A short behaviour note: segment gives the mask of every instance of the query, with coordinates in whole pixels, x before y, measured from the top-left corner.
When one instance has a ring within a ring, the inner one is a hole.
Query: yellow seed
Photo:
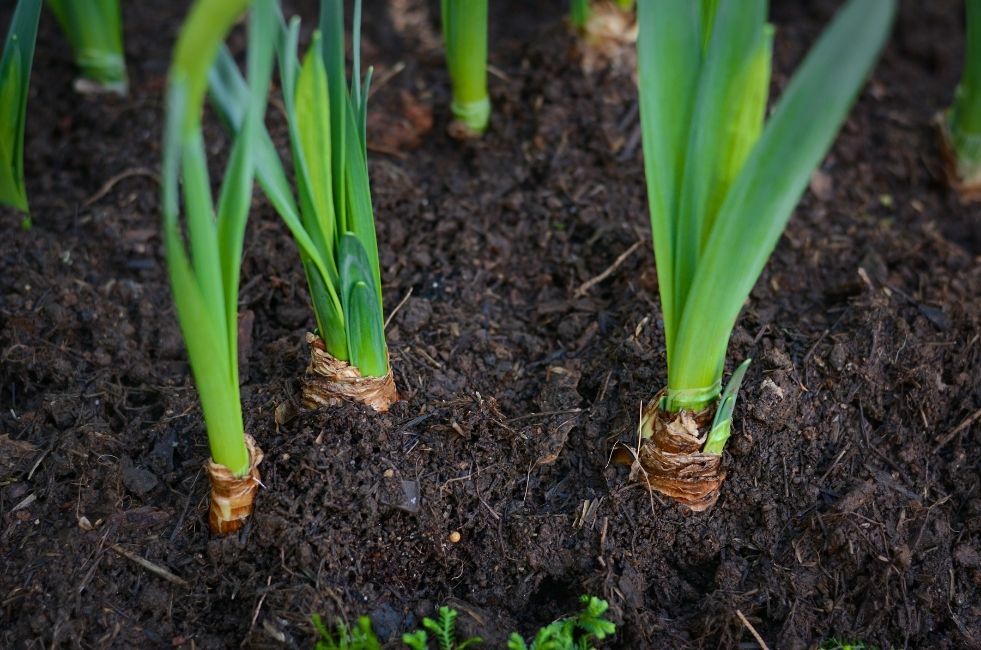
[[[449,542],[454,544],[458,543],[461,539],[461,534],[457,531],[452,531],[448,537]]]

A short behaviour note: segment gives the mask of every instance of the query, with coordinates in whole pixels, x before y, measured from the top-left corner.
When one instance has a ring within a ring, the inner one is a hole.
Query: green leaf
[[[690,0],[642,0],[638,5],[638,49],[639,98],[646,183],[665,332],[668,368],[674,367],[673,351],[679,319],[684,306],[674,292],[675,246],[677,226],[675,222],[680,196],[679,190],[684,166],[701,57],[701,27],[698,5]]]
[[[13,14],[0,59],[0,204],[6,204],[26,213],[29,209],[24,176],[24,134],[28,93],[41,5],[41,0],[19,0]]]
[[[378,297],[367,256],[359,240],[353,234],[345,233],[341,238],[339,249],[342,294],[351,363],[365,376],[379,377],[388,374],[388,358],[384,335],[384,325]]]
[[[834,19],[795,74],[720,209],[692,283],[681,321],[673,358],[669,360],[670,384],[679,388],[707,386],[721,376],[728,339],[741,308],[781,234],[815,167],[826,153],[888,35],[896,3],[891,0],[850,0]]]
[[[741,0],[737,2],[724,2],[715,12],[715,22],[705,57],[700,68],[681,189],[681,197],[676,225],[674,285],[674,293],[680,305],[686,304],[695,270],[699,265],[702,249],[703,229],[714,217],[710,200],[716,191],[723,195],[728,188],[722,184],[723,179],[718,161],[724,160],[736,135],[730,128],[733,114],[741,114],[747,95],[746,86],[736,84],[745,80],[745,69],[753,59],[752,54],[759,49],[762,40],[766,5],[765,0]]]
[[[101,85],[108,90],[113,90],[125,94],[127,82],[122,36],[122,21],[119,0],[48,0],[49,5],[70,43],[77,63],[84,77]]]

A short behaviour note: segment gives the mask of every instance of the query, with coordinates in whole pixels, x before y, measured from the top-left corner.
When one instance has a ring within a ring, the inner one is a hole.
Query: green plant
[[[732,408],[744,368],[734,374],[728,391],[722,395],[721,384],[729,338],[740,311],[818,163],[826,153],[886,39],[895,7],[893,0],[850,0],[838,13],[798,70],[764,125],[771,59],[772,27],[766,24],[766,0],[639,0],[638,58],[640,107],[647,188],[667,352],[668,386],[645,410],[641,431],[645,439],[635,466],[635,477],[644,477],[652,487],[698,510],[714,504],[722,478],[720,456],[731,426]]]
[[[455,119],[450,131],[456,137],[475,137],[484,133],[488,125],[491,109],[487,88],[488,14],[488,0],[441,0],[442,30],[452,88],[451,111]]]
[[[981,0],[965,0],[967,29],[966,34],[965,61],[962,79],[957,89],[953,104],[941,119],[945,149],[948,160],[948,176],[965,199],[981,199]]]
[[[247,0],[196,0],[181,30],[175,47],[168,82],[162,170],[163,231],[167,262],[177,314],[200,398],[213,461],[233,479],[243,481],[240,492],[250,487],[249,494],[221,494],[220,478],[212,471],[212,527],[219,533],[237,528],[250,510],[258,475],[255,466],[262,456],[248,449],[244,432],[239,390],[237,335],[237,309],[240,267],[246,222],[252,198],[255,150],[264,116],[272,65],[274,0],[253,0],[249,26],[248,47],[248,95],[243,106],[243,126],[232,147],[216,206],[213,200],[201,125],[201,113],[208,71],[227,31],[250,4]],[[190,253],[185,249],[178,222],[182,185]]]
[[[28,212],[28,204],[24,174],[24,136],[28,92],[41,4],[41,0],[19,0],[15,8],[0,60],[0,162],[0,204],[6,204],[22,212]]]
[[[381,650],[381,645],[373,631],[370,617],[364,616],[359,618],[355,627],[350,627],[343,621],[338,619],[336,623],[336,633],[329,630],[318,615],[314,614],[312,618],[312,623],[319,636],[315,646],[315,650]]]
[[[365,125],[371,70],[361,81],[359,55],[360,1],[355,1],[353,80],[349,91],[345,84],[343,3],[339,0],[321,0],[320,28],[301,63],[296,59],[300,19],[294,18],[288,26],[279,18],[278,56],[298,197],[295,201],[276,148],[264,130],[259,134],[255,154],[259,182],[296,240],[305,270],[321,342],[316,342],[334,359],[357,370],[353,387],[374,388],[377,394],[361,399],[382,411],[396,398],[384,333],[379,262],[368,175]],[[211,97],[228,128],[238,133],[244,119],[239,107],[247,89],[228,51],[222,50],[211,73]],[[321,404],[334,398],[329,395],[311,400]],[[343,395],[359,400],[360,394]],[[308,397],[313,387],[304,388]],[[375,382],[361,380],[376,377]]]
[[[76,62],[81,71],[83,78],[78,86],[80,90],[103,90],[125,94],[127,90],[127,78],[123,48],[121,11],[119,0],[47,0],[60,25],[70,42]]]
[[[455,625],[458,611],[443,605],[438,611],[438,618],[434,620],[426,616],[423,621],[423,628],[403,635],[402,640],[412,650],[429,650],[427,630],[433,634],[438,650],[464,650],[469,647],[482,643],[482,639],[478,637],[472,637],[461,642],[457,642]]]
[[[570,0],[570,21],[574,27],[580,30],[584,29],[590,16],[590,4],[589,0]]]
[[[826,641],[819,646],[820,650],[877,650],[875,646],[870,645],[860,641],[843,641],[836,638],[833,638]]]
[[[583,610],[575,616],[558,620],[539,630],[530,645],[517,633],[512,633],[507,646],[509,650],[590,650],[594,648],[594,641],[600,641],[615,633],[616,625],[604,617],[609,606],[606,601],[593,596],[583,595],[580,600],[585,604]]]

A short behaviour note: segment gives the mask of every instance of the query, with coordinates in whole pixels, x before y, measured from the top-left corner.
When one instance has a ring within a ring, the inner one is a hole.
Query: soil
[[[610,647],[755,647],[748,624],[773,648],[813,648],[833,636],[891,648],[969,648],[981,645],[981,419],[981,206],[962,206],[945,186],[931,116],[949,103],[962,66],[963,24],[959,2],[904,2],[892,41],[753,292],[731,340],[729,363],[754,357],[736,412],[721,499],[708,513],[693,515],[627,482],[627,469],[607,463],[613,441],[634,441],[639,406],[666,382],[663,336],[648,228],[635,92],[627,65],[581,72],[573,39],[558,22],[565,3],[492,2],[492,125],[482,142],[461,144],[446,137],[448,94],[434,2],[376,0],[366,6],[364,60],[375,65],[371,168],[393,369],[403,400],[382,416],[353,405],[310,412],[292,409],[307,356],[302,335],[315,326],[293,244],[271,208],[257,193],[242,270],[243,403],[247,426],[266,453],[255,519],[234,537],[212,538],[207,527],[206,436],[169,295],[159,235],[158,178],[162,97],[170,47],[188,3],[130,3],[124,8],[131,91],[127,98],[75,96],[71,57],[49,14],[42,19],[29,108],[26,165],[34,227],[24,232],[16,215],[4,211],[0,252],[0,644],[4,647],[311,647],[311,613],[333,619],[370,615],[380,636],[393,641],[444,602],[461,609],[461,626],[500,647],[509,629],[526,633],[575,609],[583,592],[607,598],[619,630]],[[775,96],[839,3],[783,1],[770,10],[776,27]],[[207,136],[217,159],[228,142],[214,123]],[[314,24],[315,2],[298,7],[308,26]],[[282,145],[284,132],[274,109],[270,127]],[[170,571],[168,581],[133,558]]]

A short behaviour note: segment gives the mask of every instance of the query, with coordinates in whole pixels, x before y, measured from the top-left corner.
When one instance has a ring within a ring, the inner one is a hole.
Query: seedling
[[[237,302],[244,233],[252,196],[256,143],[261,135],[273,57],[275,0],[196,0],[181,30],[175,47],[168,80],[162,171],[163,231],[167,262],[177,314],[201,403],[212,456],[207,466],[212,488],[209,520],[213,532],[224,533],[239,529],[252,510],[259,479],[257,468],[263,453],[244,432],[240,401],[237,338]],[[209,69],[228,30],[251,3],[248,43],[248,92],[242,107],[242,127],[232,146],[217,205],[213,202],[201,124],[201,113]],[[182,185],[190,251],[186,251],[178,223]]]
[[[573,617],[558,620],[539,630],[530,645],[517,633],[512,633],[508,642],[508,650],[594,650],[594,641],[601,641],[615,633],[616,625],[605,618],[609,603],[596,597],[583,595],[580,600],[584,605],[583,611]]]
[[[298,199],[294,199],[282,162],[267,132],[260,130],[255,152],[258,178],[267,196],[292,233],[300,251],[318,328],[317,335],[307,334],[312,356],[303,391],[306,406],[331,405],[354,399],[383,412],[397,399],[384,333],[379,262],[368,175],[365,127],[371,70],[362,81],[360,74],[360,1],[355,1],[353,78],[350,89],[345,84],[343,3],[339,0],[322,0],[320,26],[301,64],[296,57],[300,23],[295,17],[288,26],[279,17],[278,59],[291,146]],[[228,51],[222,51],[211,74],[211,97],[227,126],[234,132],[240,132],[243,116],[240,106],[247,89]]]
[[[113,92],[123,95],[127,93],[127,77],[123,47],[121,14],[119,0],[48,0],[49,5],[70,42],[76,62],[83,76],[76,82],[76,89],[82,92]]]
[[[15,9],[0,58],[0,204],[5,204],[25,213],[29,212],[24,173],[24,147],[27,99],[41,4],[41,0],[19,0]],[[25,218],[25,226],[30,222]]]
[[[429,650],[429,631],[433,634],[437,650],[462,650],[483,643],[481,637],[472,637],[462,641],[458,641],[455,627],[458,611],[443,605],[439,610],[437,619],[425,617],[423,621],[423,628],[403,635],[402,640],[411,650]]]
[[[332,631],[326,627],[319,615],[315,614],[312,617],[312,623],[319,636],[315,646],[315,650],[381,650],[381,645],[375,634],[369,617],[363,616],[359,618],[355,627],[350,627],[343,621],[338,619],[336,623],[336,630]]]
[[[479,137],[487,130],[491,109],[487,86],[488,16],[488,0],[441,0],[442,30],[452,89],[451,109],[454,119],[449,131],[452,136],[462,139]]]
[[[764,122],[771,63],[772,27],[766,24],[766,0],[639,0],[638,56],[640,107],[647,188],[667,352],[668,386],[647,404],[641,422],[642,443],[631,475],[695,510],[705,510],[717,501],[722,480],[721,455],[730,432],[735,401],[748,359],[733,374],[724,393],[721,384],[729,339],[737,318],[816,166],[826,153],[886,39],[895,9],[893,0],[849,0],[812,49],[789,84],[768,121]]]
[[[939,119],[948,180],[965,201],[981,200],[981,0],[965,0],[967,29],[966,34],[965,61],[962,79],[957,89],[953,104]]]

